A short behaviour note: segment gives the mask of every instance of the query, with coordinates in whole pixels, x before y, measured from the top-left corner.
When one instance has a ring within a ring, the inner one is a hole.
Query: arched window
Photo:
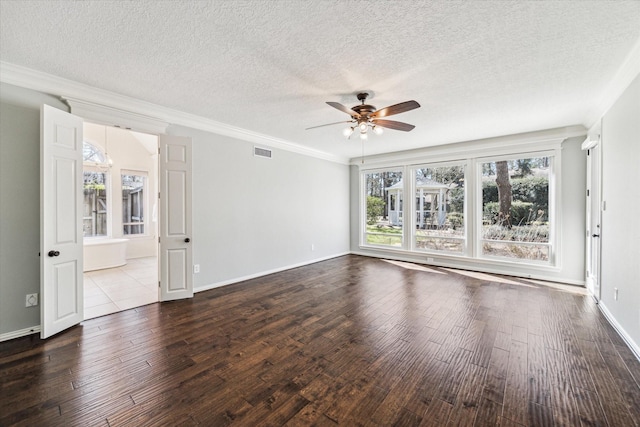
[[[83,141],[83,160],[85,163],[100,164],[107,164],[107,160],[106,156],[102,151],[102,150],[93,144],[87,141]]]

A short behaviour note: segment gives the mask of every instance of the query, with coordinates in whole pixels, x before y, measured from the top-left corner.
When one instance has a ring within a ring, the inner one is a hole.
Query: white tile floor
[[[152,303],[158,302],[158,291],[157,258],[153,257],[130,259],[125,266],[116,268],[92,271],[84,273],[84,308],[85,320],[128,309]]]

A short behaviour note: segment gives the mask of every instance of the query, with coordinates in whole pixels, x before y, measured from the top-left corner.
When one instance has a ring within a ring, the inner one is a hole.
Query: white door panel
[[[191,244],[191,205],[192,201],[191,172],[191,142],[190,138],[161,135],[159,139],[160,149],[160,178],[161,182],[160,217],[160,298],[163,301],[193,297],[192,253]]]
[[[46,338],[83,321],[83,293],[82,270],[83,239],[82,230],[82,119],[44,104],[41,110],[41,189],[41,337]]]

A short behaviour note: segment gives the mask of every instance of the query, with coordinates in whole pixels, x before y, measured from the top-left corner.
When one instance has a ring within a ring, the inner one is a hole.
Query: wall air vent
[[[272,158],[272,151],[269,149],[262,148],[258,147],[254,147],[254,156],[262,157],[267,158]]]

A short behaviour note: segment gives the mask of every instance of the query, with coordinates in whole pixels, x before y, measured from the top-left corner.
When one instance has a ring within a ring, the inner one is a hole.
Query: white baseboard
[[[623,339],[639,361],[640,361],[640,347],[630,336],[622,326],[621,326],[613,315],[601,300],[598,305],[598,306],[603,314],[616,331]]]
[[[194,293],[205,291],[224,286],[248,280],[291,269],[304,266],[350,254],[350,252],[345,252],[336,254],[303,262],[282,267],[249,275],[240,277],[203,286],[194,289]]]
[[[39,333],[41,329],[40,325],[31,327],[2,334],[0,334],[0,342],[9,340],[29,335]]]

